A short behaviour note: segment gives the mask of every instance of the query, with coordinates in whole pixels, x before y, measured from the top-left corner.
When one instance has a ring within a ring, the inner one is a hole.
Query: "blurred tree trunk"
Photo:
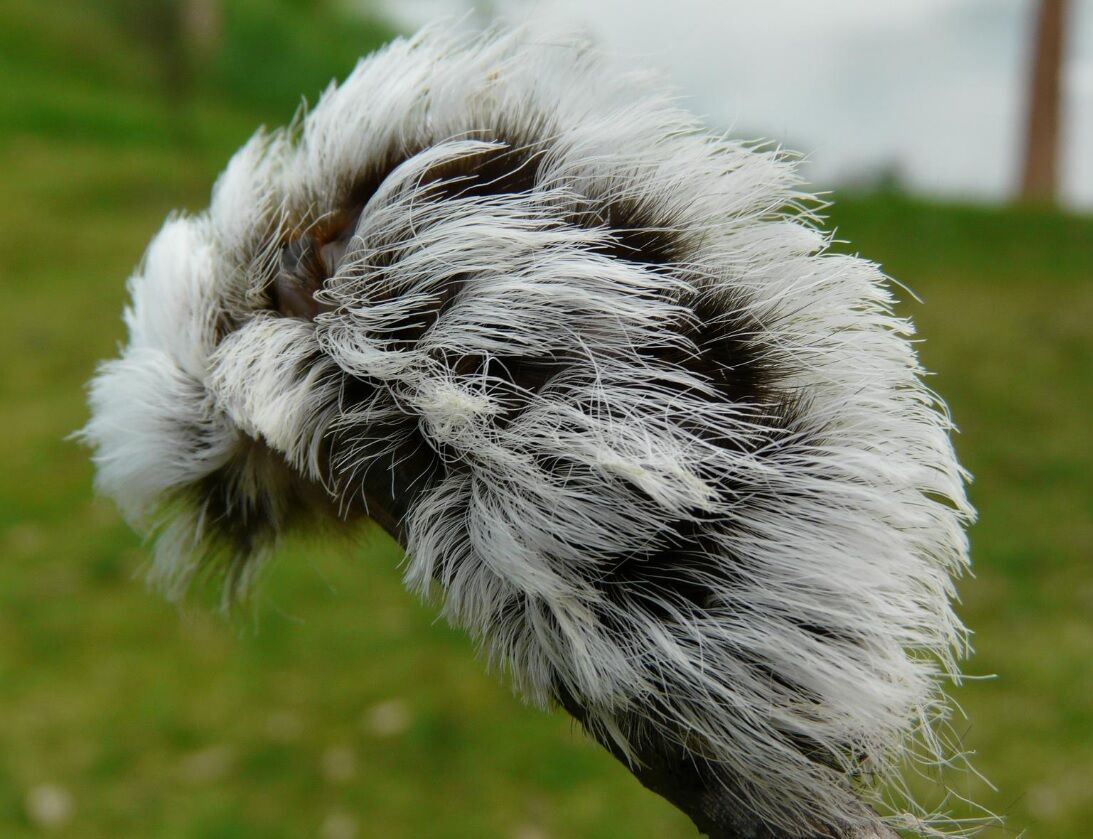
[[[222,32],[223,11],[222,0],[182,0],[180,12],[181,33],[186,43],[185,48],[192,62],[206,61],[219,51]]]
[[[137,18],[145,31],[159,65],[163,94],[174,138],[182,144],[194,142],[194,125],[189,112],[196,92],[205,78],[221,47],[223,28],[223,0],[162,0],[152,3],[136,0]]]
[[[1065,21],[1067,0],[1039,0],[1027,104],[1024,158],[1020,197],[1027,202],[1054,203],[1057,182],[1060,112],[1060,74],[1064,50]]]
[[[204,70],[219,52],[223,38],[223,0],[117,0],[117,10],[126,26],[149,48],[157,67],[163,94],[169,102],[180,105],[188,101]]]

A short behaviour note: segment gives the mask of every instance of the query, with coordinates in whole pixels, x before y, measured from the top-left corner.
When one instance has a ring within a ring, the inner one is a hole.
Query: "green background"
[[[83,384],[123,337],[124,280],[170,208],[201,209],[217,171],[257,124],[286,121],[304,92],[313,94],[391,33],[382,23],[345,21],[323,3],[229,2],[220,55],[196,63],[173,51],[167,6],[135,0],[93,3],[5,0],[0,7],[0,712],[0,836],[329,837],[683,837],[695,835],[687,820],[644,789],[563,717],[523,707],[476,659],[471,645],[400,588],[398,548],[377,531],[334,545],[293,544],[282,552],[248,607],[226,618],[201,599],[179,611],[142,585],[146,551],[107,502],[93,498],[88,453],[64,438],[86,420]],[[998,678],[969,681],[954,691],[968,718],[956,723],[979,768],[998,788],[959,774],[949,783],[1010,820],[988,836],[1087,837],[1093,823],[1093,581],[1089,572],[1093,486],[1089,421],[1093,352],[1093,220],[1057,212],[932,204],[889,193],[839,197],[830,219],[844,239],[915,290],[925,302],[903,306],[920,327],[922,355],[962,431],[955,444],[975,479],[970,492],[981,516],[972,533],[975,578],[962,581],[960,613],[977,634],[968,673]]]

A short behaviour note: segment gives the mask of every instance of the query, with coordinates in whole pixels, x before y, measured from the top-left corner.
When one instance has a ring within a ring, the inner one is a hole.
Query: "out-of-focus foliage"
[[[0,13],[0,281],[4,295],[0,353],[0,836],[336,837],[681,837],[694,835],[685,818],[644,790],[608,756],[586,742],[565,718],[522,707],[473,657],[472,647],[401,590],[397,548],[377,532],[335,545],[290,545],[271,569],[251,607],[229,620],[198,604],[178,612],[140,584],[145,551],[108,504],[93,499],[88,454],[63,438],[87,418],[81,386],[122,337],[123,281],[171,207],[204,207],[214,175],[259,122],[279,123],[386,34],[383,25],[347,21],[320,3],[227,1],[220,52],[173,87],[146,21],[147,3],[5,0]],[[962,583],[962,614],[978,635],[971,673],[999,675],[995,681],[970,681],[955,692],[971,721],[954,721],[998,793],[973,778],[955,778],[956,789],[1010,815],[1012,833],[1079,839],[1093,822],[1093,626],[1093,584],[1089,572],[1093,471],[1087,397],[1093,390],[1093,220],[1051,213],[944,206],[880,195],[841,201],[833,213],[840,235],[920,293],[926,303],[904,305],[926,339],[920,350],[962,430],[956,447],[977,480],[970,491],[982,517],[972,533],[977,576]]]
[[[46,4],[25,0],[5,0],[0,27],[0,136],[16,133],[104,142],[116,145],[186,143],[192,146],[210,146],[221,154],[259,123],[280,124],[307,98],[312,102],[329,82],[348,73],[358,58],[393,36],[393,29],[377,20],[337,13],[335,3],[316,0],[235,0],[211,5],[222,10],[211,24],[216,32],[214,45],[198,50],[185,35],[181,0],[64,0]]]

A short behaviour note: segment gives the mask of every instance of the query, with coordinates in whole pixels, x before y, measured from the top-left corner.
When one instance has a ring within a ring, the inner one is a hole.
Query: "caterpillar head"
[[[893,315],[886,281],[871,262],[826,252],[789,158],[707,133],[644,78],[619,73],[585,48],[537,44],[517,33],[461,44],[432,30],[371,56],[288,129],[256,136],[232,159],[205,213],[168,219],[130,283],[129,342],[94,378],[86,439],[94,446],[99,484],[140,527],[156,529],[156,574],[177,592],[201,569],[219,570],[236,590],[283,531],[309,523],[374,518],[404,543],[410,587],[442,591],[446,616],[469,631],[530,700],[565,704],[614,752],[640,766],[682,752],[759,819],[794,836],[872,825],[877,819],[861,802],[863,777],[887,773],[910,746],[945,712],[937,680],[964,645],[964,631],[950,609],[951,574],[965,565],[967,505],[943,407],[921,383],[908,323]]]

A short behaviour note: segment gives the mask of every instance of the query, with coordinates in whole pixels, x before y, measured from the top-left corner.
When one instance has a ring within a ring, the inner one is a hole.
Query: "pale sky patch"
[[[820,188],[892,173],[917,192],[979,200],[1003,200],[1013,193],[1018,178],[1028,58],[1034,12],[1032,0],[916,0],[907,3],[870,0],[674,0],[496,0],[487,4],[458,0],[386,0],[381,5],[395,21],[409,30],[429,21],[461,18],[461,26],[478,27],[494,17],[531,23],[550,33],[584,29],[608,50],[645,66],[659,66],[684,96],[686,105],[737,136],[770,139],[806,154],[808,175]],[[1064,81],[1064,116],[1060,190],[1064,199],[1075,206],[1093,207],[1093,0],[1072,0]]]

